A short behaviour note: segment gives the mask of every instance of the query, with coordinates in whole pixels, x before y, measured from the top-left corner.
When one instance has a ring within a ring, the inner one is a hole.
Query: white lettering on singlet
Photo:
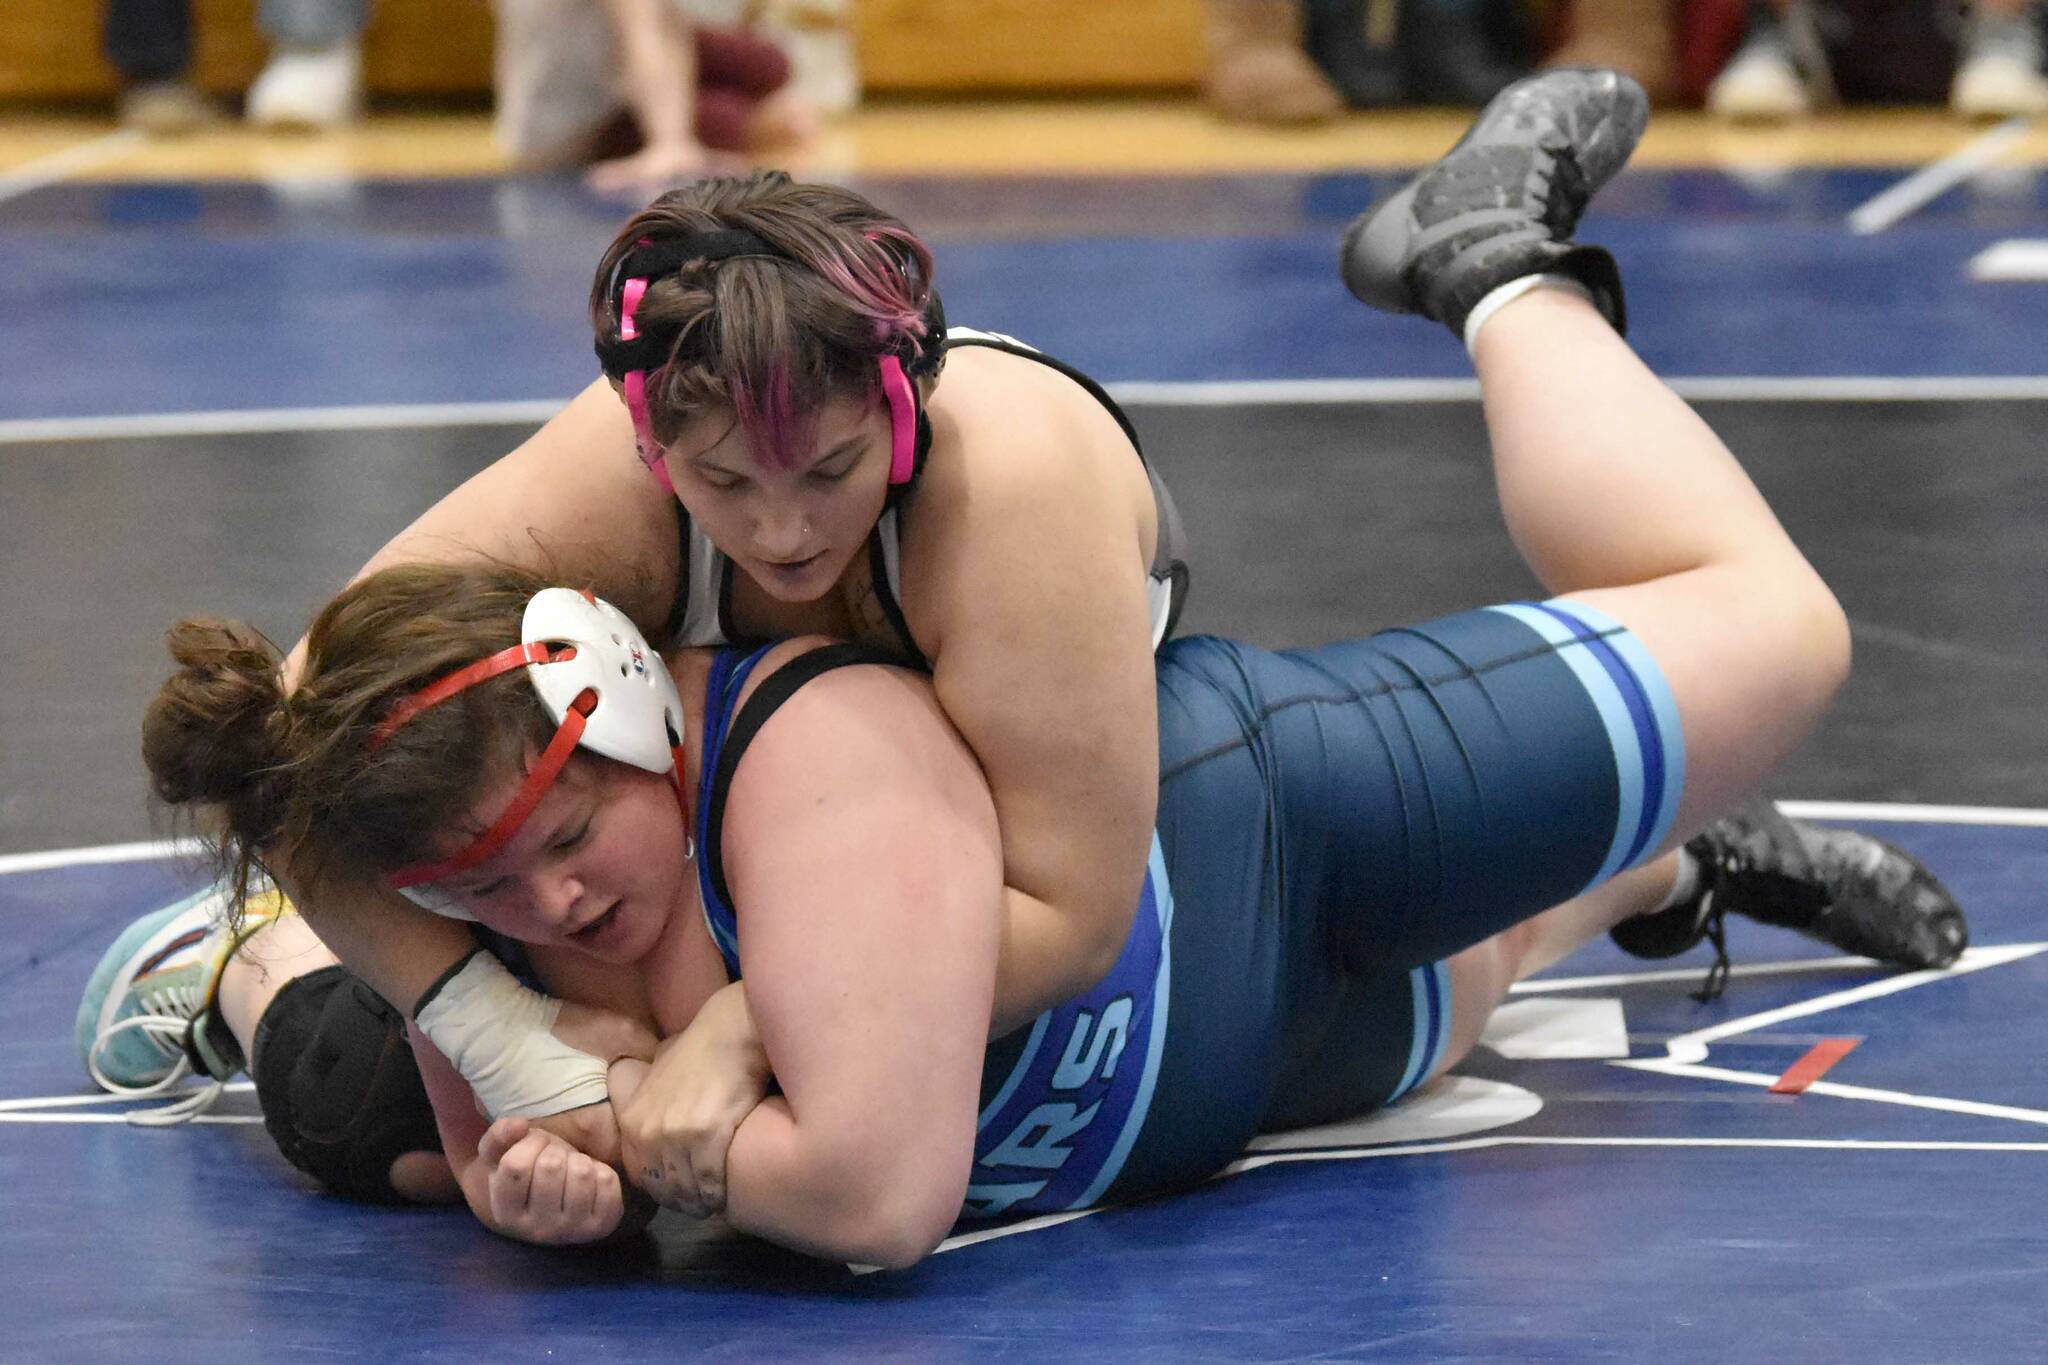
[[[970,1185],[963,1203],[965,1212],[970,1216],[982,1218],[1000,1217],[1018,1204],[1035,1196],[1047,1186],[1047,1180],[989,1185]]]
[[[1070,1143],[1093,1119],[1101,1106],[1099,1101],[1083,1111],[1066,1102],[1054,1102],[1036,1106],[983,1162],[991,1166],[1057,1170],[1072,1154]]]
[[[1092,1123],[1103,1106],[1100,1099],[1083,1109],[1069,1101],[1051,1101],[1036,1106],[1017,1123],[1003,1140],[976,1163],[983,1168],[1016,1168],[1056,1171],[1073,1155],[1072,1141]],[[1130,1034],[1135,1001],[1127,995],[1115,998],[1100,1013],[1079,1011],[1049,1085],[1054,1092],[1072,1092],[1098,1080],[1112,1080]],[[1049,1180],[973,1185],[967,1191],[966,1211],[980,1217],[996,1217],[1043,1191]]]
[[[1133,1003],[1129,996],[1120,996],[1105,1009],[1096,1028],[1096,1017],[1086,1010],[1081,1012],[1052,1081],[1054,1090],[1067,1091],[1080,1089],[1098,1074],[1103,1080],[1111,1079],[1127,1042]],[[1086,1056],[1078,1055],[1085,1044]]]

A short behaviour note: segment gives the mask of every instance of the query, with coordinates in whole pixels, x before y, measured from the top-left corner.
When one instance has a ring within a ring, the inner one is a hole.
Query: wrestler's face
[[[821,410],[810,446],[782,469],[759,460],[729,408],[710,410],[691,419],[667,450],[666,466],[681,502],[712,542],[773,599],[789,602],[814,601],[832,589],[864,546],[885,505],[890,457],[890,422],[886,405],[843,396],[830,402]]]
[[[491,858],[438,884],[487,927],[527,943],[571,948],[612,964],[635,963],[651,949],[686,898],[688,869],[684,822],[667,776],[579,753],[572,758],[512,839]],[[525,773],[517,772],[488,784],[461,825],[442,836],[442,856],[452,855],[490,827],[518,792]]]

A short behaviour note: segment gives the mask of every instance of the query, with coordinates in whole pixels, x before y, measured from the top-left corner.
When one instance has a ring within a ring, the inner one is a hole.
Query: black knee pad
[[[268,1131],[285,1158],[336,1194],[359,1202],[405,1203],[390,1182],[393,1159],[409,1151],[441,1151],[439,1135],[401,1015],[343,967],[317,970],[286,985],[265,1012],[255,1033],[251,1071]]]

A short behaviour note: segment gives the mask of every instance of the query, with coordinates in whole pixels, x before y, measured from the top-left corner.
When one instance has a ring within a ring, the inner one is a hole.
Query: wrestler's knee
[[[288,983],[268,1008],[255,1034],[251,1071],[268,1131],[287,1160],[341,1197],[377,1204],[436,1200],[452,1192],[431,1107],[408,1042],[403,1017],[342,967],[327,967]]]

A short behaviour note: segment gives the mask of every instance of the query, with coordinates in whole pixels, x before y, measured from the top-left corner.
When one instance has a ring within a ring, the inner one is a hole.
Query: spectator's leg
[[[188,132],[214,120],[218,116],[210,104],[186,80],[192,52],[190,0],[107,0],[102,15],[102,44],[104,55],[121,76],[120,119],[125,126],[162,136]]]
[[[1669,101],[1677,92],[1677,52],[1672,20],[1672,6],[1665,0],[1574,0],[1569,9],[1570,36],[1544,62],[1549,67],[1599,67],[1619,70],[1633,77],[1657,104]]]
[[[765,98],[787,84],[791,73],[791,61],[775,43],[741,28],[719,28],[701,25],[696,30],[699,83],[733,90],[755,99]]]
[[[706,147],[721,151],[742,152],[748,148],[750,125],[756,101],[736,89],[700,83],[696,93],[694,122],[697,139]]]
[[[1417,103],[1469,106],[1482,105],[1524,73],[1520,65],[1507,58],[1508,36],[1498,29],[1498,14],[1483,0],[1402,0],[1399,9],[1399,39],[1408,98]]]
[[[698,27],[696,35],[699,70],[698,118],[700,139],[708,146],[733,151],[803,145],[819,134],[823,121],[808,96],[792,83],[793,61],[779,43],[758,30]]]

